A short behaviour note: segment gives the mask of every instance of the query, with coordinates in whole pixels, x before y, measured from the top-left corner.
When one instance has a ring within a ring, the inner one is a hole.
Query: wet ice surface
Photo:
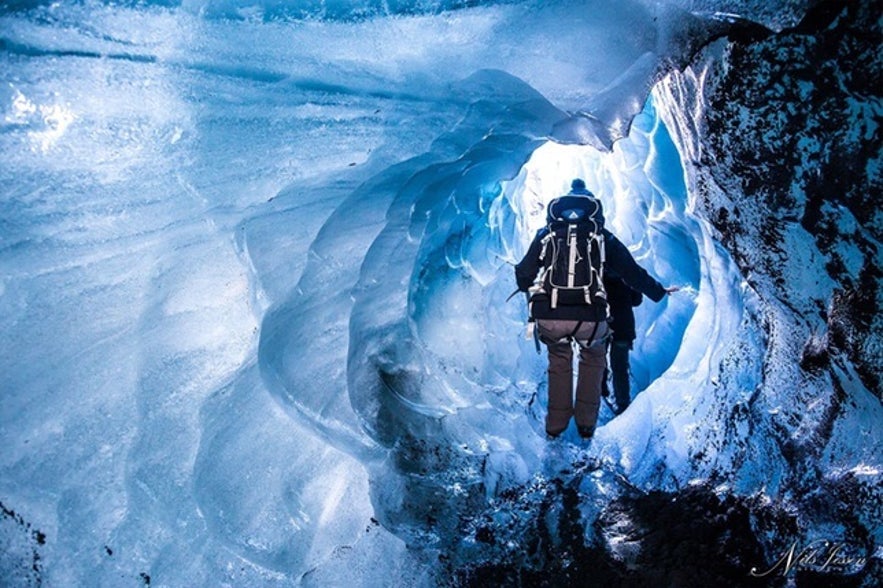
[[[587,463],[606,473],[582,489],[595,509],[624,481],[642,488],[671,488],[705,472],[691,461],[729,407],[757,387],[763,349],[751,298],[727,255],[691,211],[681,161],[658,115],[664,99],[641,106],[661,67],[722,26],[666,7],[594,2],[576,12],[572,3],[537,8],[507,3],[439,13],[435,10],[364,19],[342,4],[340,20],[276,21],[236,6],[235,19],[214,18],[218,4],[183,9],[53,5],[0,17],[3,42],[0,232],[0,313],[4,319],[1,501],[10,512],[3,529],[40,529],[38,576],[50,585],[145,580],[161,584],[329,585],[343,580],[370,587],[391,576],[419,586],[435,581],[424,550],[451,545],[462,517],[480,512],[500,496]],[[523,337],[525,307],[520,299],[504,302],[514,286],[511,269],[535,228],[530,219],[575,176],[582,176],[604,201],[612,228],[653,275],[685,290],[657,305],[647,301],[638,309],[639,336],[633,356],[635,404],[614,422],[602,407],[602,426],[589,446],[570,431],[554,446],[543,440],[544,360]],[[729,385],[717,388],[718,364],[740,344],[747,350]],[[740,474],[747,489],[782,467],[770,457]],[[638,111],[631,134],[606,154],[592,147],[546,143],[547,136],[603,147],[622,136]],[[585,39],[592,39],[592,52],[572,52]]]

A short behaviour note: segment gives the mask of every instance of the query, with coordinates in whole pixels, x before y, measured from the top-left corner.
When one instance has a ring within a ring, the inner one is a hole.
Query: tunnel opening
[[[628,482],[671,489],[689,458],[684,448],[697,413],[686,399],[705,387],[741,318],[738,273],[711,236],[706,223],[692,214],[684,166],[654,94],[634,119],[628,136],[616,142],[610,152],[541,140],[546,119],[512,120],[507,103],[484,103],[432,146],[434,151],[383,171],[330,217],[313,246],[317,264],[304,273],[295,298],[270,314],[261,347],[265,382],[278,383],[277,394],[341,449],[356,456],[369,472],[372,503],[379,523],[413,546],[439,546],[460,533],[462,518],[539,477],[560,475],[586,456],[605,459]],[[645,269],[665,285],[679,285],[683,291],[657,304],[645,301],[636,312],[637,339],[631,359],[633,405],[619,417],[603,406],[591,447],[585,446],[573,426],[563,434],[565,452],[557,457],[546,441],[543,422],[547,406],[546,359],[523,334],[527,323],[525,298],[507,299],[516,285],[511,266],[522,257],[535,230],[542,225],[546,202],[566,191],[577,176],[603,201],[608,225]],[[336,321],[347,340],[346,387],[338,396],[313,396],[298,344],[312,333],[301,317],[305,304],[320,321]],[[376,208],[377,228],[360,233],[358,248],[354,246],[349,205]],[[328,291],[344,254],[360,251],[347,267],[359,276],[351,291]],[[487,74],[496,85],[513,81],[493,72]]]
[[[635,310],[637,336],[631,356],[630,389],[633,397],[643,391],[672,365],[695,309],[694,299],[701,283],[700,255],[696,242],[695,220],[690,217],[684,167],[679,153],[660,115],[655,98],[651,94],[642,111],[633,121],[629,135],[616,142],[611,152],[602,152],[591,146],[570,145],[548,142],[538,148],[513,180],[503,183],[489,218],[489,224],[500,236],[506,260],[514,264],[520,260],[534,235],[545,223],[546,205],[554,198],[568,192],[572,178],[581,178],[603,204],[607,226],[630,250],[638,263],[665,285],[677,285],[683,290],[676,300],[655,304],[646,298]],[[614,415],[607,409],[602,416],[604,421]]]

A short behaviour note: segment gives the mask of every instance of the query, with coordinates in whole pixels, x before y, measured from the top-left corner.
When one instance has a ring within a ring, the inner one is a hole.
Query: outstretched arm
[[[630,287],[643,293],[655,302],[659,302],[665,295],[678,290],[677,286],[664,287],[636,262],[627,247],[623,244],[611,233],[605,230],[606,262]]]

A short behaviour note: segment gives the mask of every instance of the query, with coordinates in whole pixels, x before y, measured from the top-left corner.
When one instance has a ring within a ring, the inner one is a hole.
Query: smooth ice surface
[[[48,585],[131,584],[149,576],[156,585],[380,585],[395,577],[403,585],[432,585],[434,560],[420,548],[445,546],[459,515],[481,508],[501,492],[567,466],[543,440],[544,363],[524,336],[524,301],[503,302],[514,287],[510,265],[524,250],[540,206],[579,175],[604,199],[612,228],[653,275],[684,290],[657,305],[647,301],[638,310],[639,337],[633,357],[633,409],[600,429],[590,452],[645,487],[668,487],[698,475],[688,458],[724,404],[757,387],[764,344],[752,316],[752,295],[702,220],[693,216],[679,156],[659,116],[660,98],[647,102],[650,87],[706,40],[727,30],[732,11],[775,27],[794,13],[765,4],[615,1],[538,3],[360,3],[330,2],[36,3],[34,8],[6,7],[0,16],[0,316],[3,322],[0,502],[46,536],[35,573]],[[741,343],[751,350],[728,397],[711,394],[721,358]],[[761,473],[777,476],[772,460],[742,477],[749,490]],[[15,550],[1,571],[20,580]]]

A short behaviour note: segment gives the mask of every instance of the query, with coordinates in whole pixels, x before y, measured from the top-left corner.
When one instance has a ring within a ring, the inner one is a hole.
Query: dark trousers
[[[629,360],[629,356],[632,345],[632,341],[618,340],[613,340],[610,345],[610,370],[612,377],[612,384],[617,407],[619,411],[624,410],[630,403]]]
[[[608,332],[607,323],[580,322],[569,320],[553,320],[541,319],[536,322],[540,339],[548,348],[548,381],[549,399],[546,420],[546,431],[551,435],[558,435],[567,428],[570,420],[573,416],[578,426],[593,430],[596,424],[600,403],[601,384],[606,364],[606,349],[604,342]],[[579,344],[579,362],[575,399],[573,392],[573,341]]]

